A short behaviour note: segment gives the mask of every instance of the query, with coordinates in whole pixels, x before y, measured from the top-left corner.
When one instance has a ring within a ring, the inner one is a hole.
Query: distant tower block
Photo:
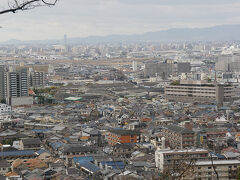
[[[22,67],[24,67],[24,62],[20,62],[19,66],[20,65]]]
[[[137,63],[138,62],[134,61],[132,63],[132,67],[133,71],[137,71],[138,70]]]
[[[64,44],[66,47],[67,43],[67,36],[68,35],[64,34]]]

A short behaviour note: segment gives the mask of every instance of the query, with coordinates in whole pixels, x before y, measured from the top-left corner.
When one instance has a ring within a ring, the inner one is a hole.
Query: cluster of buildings
[[[29,57],[24,57],[20,60],[7,60],[3,57],[0,69],[0,93],[2,104],[0,104],[0,158],[0,179],[38,180],[59,179],[72,180],[79,179],[83,180],[88,179],[120,180],[129,179],[179,179],[193,180],[226,179],[238,179],[240,172],[240,98],[238,77],[240,73],[236,65],[230,64],[238,62],[237,57],[238,45],[233,43],[231,45],[215,43],[204,44],[198,43],[168,43],[164,44],[113,45],[90,45],[69,46],[65,49],[59,46],[54,46],[55,50],[49,45],[41,48],[28,45],[16,48],[10,47],[0,47],[0,53],[10,56],[14,49],[16,55],[29,55],[29,47],[33,54],[69,56],[75,58],[73,48],[81,58],[93,60],[92,56],[87,55],[98,52],[97,58],[106,50],[109,55],[107,61],[95,59],[94,61],[69,60],[63,59],[54,61],[36,60],[28,60]],[[152,59],[144,59],[143,52]],[[119,61],[118,57],[127,57]],[[117,52],[121,52],[119,56],[115,56]],[[128,54],[134,54],[134,58]]]
[[[28,104],[33,104],[32,99],[29,95],[29,89],[32,87],[44,87],[45,83],[45,73],[44,71],[40,71],[34,70],[31,68],[23,66],[25,65],[13,66],[9,66],[7,67],[3,65],[0,68],[0,96],[1,102],[5,102],[9,105],[16,105],[20,104],[16,101],[22,101],[21,105]]]

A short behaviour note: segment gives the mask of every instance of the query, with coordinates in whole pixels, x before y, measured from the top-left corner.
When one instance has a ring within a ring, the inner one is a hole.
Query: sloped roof
[[[80,157],[73,157],[73,161],[76,163],[81,163],[85,161],[92,162],[94,160],[92,156],[82,156]]]
[[[71,152],[92,152],[97,151],[96,148],[95,148],[91,146],[74,145],[67,145],[69,146],[65,146],[64,151],[64,153]]]
[[[3,157],[10,156],[17,156],[30,155],[34,155],[35,153],[35,151],[31,150],[20,150],[16,151],[12,151],[4,152],[0,152],[0,157],[3,156]]]
[[[100,163],[104,166],[105,165],[112,167],[114,169],[124,169],[125,167],[125,165],[123,161],[103,161]]]
[[[10,164],[5,160],[1,160],[0,163],[0,168],[3,168],[10,167]]]
[[[26,139],[22,139],[23,144],[26,145],[37,145],[41,144],[41,143],[40,139],[36,138],[28,138]]]
[[[186,133],[195,133],[193,131],[179,126],[173,125],[167,125],[166,128],[177,133],[185,134]]]
[[[141,133],[138,131],[129,130],[117,129],[113,129],[115,130],[110,130],[110,132],[115,134],[122,135],[138,135]]]
[[[90,162],[86,161],[82,161],[84,162],[81,162],[80,166],[91,173],[95,173],[100,170],[100,168],[94,164]]]

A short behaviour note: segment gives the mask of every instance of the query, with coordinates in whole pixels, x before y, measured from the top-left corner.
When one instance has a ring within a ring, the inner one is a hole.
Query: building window
[[[209,169],[213,168],[211,167],[211,166],[207,168]]]

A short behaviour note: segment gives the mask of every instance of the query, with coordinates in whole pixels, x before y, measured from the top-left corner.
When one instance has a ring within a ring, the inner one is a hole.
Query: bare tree
[[[11,13],[15,13],[19,11],[23,11],[33,9],[37,7],[46,6],[51,7],[56,5],[56,3],[60,0],[8,0],[8,5],[6,9],[2,10],[0,10],[0,14]]]

